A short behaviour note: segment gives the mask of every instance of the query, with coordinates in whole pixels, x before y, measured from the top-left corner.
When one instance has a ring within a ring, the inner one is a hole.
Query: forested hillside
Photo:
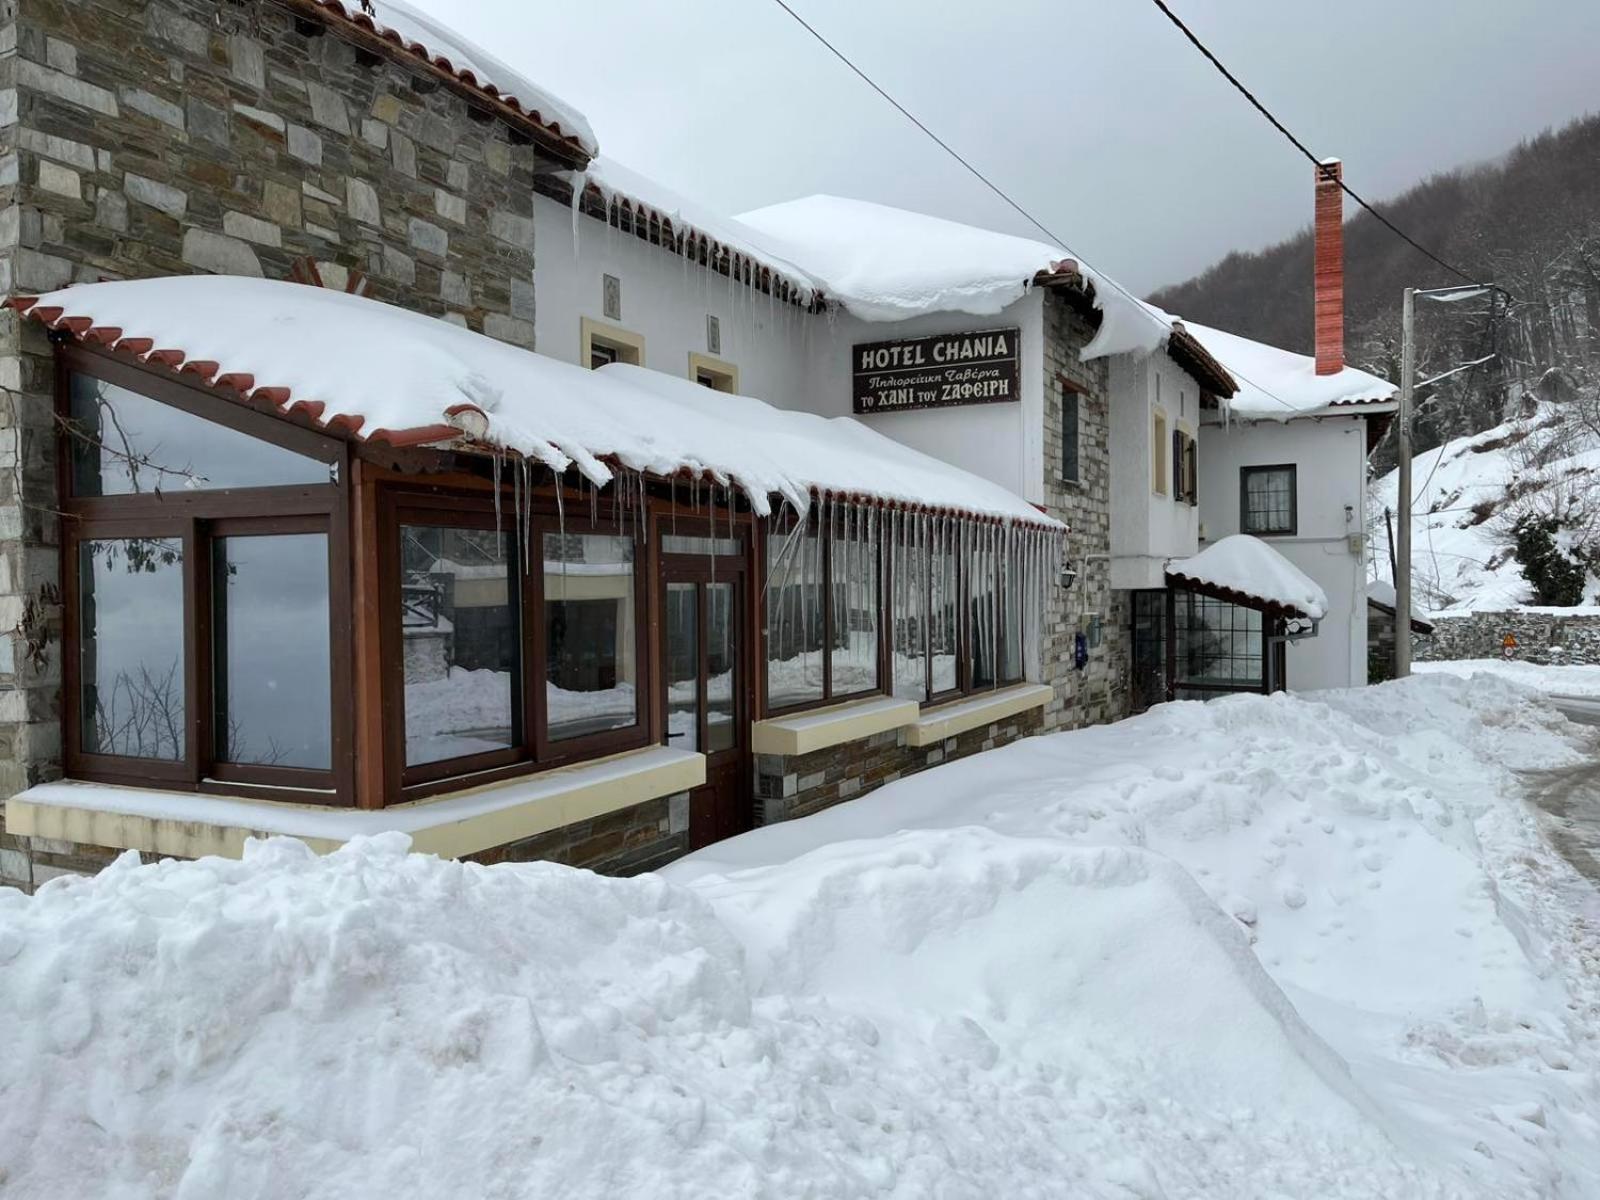
[[[1495,321],[1485,301],[1419,308],[1419,381],[1495,351],[1499,358],[1419,392],[1417,451],[1500,424],[1529,390],[1557,402],[1595,389],[1600,361],[1600,114],[1524,142],[1497,162],[1435,177],[1379,205],[1393,221],[1446,260],[1509,289],[1516,302]],[[1312,352],[1312,247],[1309,227],[1304,233],[1259,253],[1232,253],[1203,274],[1150,297],[1168,310],[1297,351]],[[1347,201],[1346,251],[1347,273],[1347,352],[1352,363],[1395,379],[1402,289],[1443,286],[1461,282]],[[1374,457],[1379,470],[1393,466],[1393,438]],[[1305,186],[1308,218],[1312,193],[1309,169]]]

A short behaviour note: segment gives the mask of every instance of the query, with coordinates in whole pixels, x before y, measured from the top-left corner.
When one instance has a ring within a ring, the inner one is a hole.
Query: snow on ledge
[[[1250,535],[1238,534],[1223,538],[1191,558],[1169,562],[1166,573],[1169,581],[1202,585],[1257,601],[1265,606],[1275,606],[1290,610],[1293,614],[1319,621],[1328,613],[1329,602],[1323,589],[1286,558],[1263,541]]]
[[[397,832],[409,835],[416,850],[454,858],[700,785],[706,774],[703,754],[656,746],[422,801],[373,810],[295,804],[282,801],[94,784],[72,780],[37,785],[12,797],[7,806],[7,826],[13,832],[189,857],[206,853],[238,856],[247,837],[292,836],[324,852],[358,837]]]

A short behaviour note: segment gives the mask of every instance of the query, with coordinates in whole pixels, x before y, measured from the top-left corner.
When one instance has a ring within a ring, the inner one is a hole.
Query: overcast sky
[[[1186,278],[1232,249],[1260,249],[1309,224],[1313,170],[1194,50],[1148,0],[790,0],[794,7],[889,91],[1008,191],[1084,259],[1141,291]],[[819,191],[879,201],[1023,234],[1031,229],[825,51],[771,0],[607,0],[412,0],[586,112],[606,154],[684,193],[732,213]],[[1430,173],[1497,156],[1524,137],[1600,107],[1600,1],[1582,0],[1170,0],[1174,9],[1317,154],[1343,157],[1347,182],[1370,199],[1391,195]]]

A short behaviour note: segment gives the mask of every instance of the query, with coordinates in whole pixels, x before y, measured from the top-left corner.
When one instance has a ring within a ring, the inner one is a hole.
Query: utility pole
[[[1398,680],[1411,675],[1412,564],[1412,485],[1411,418],[1414,382],[1414,307],[1415,289],[1406,288],[1403,295],[1401,361],[1401,374],[1397,418],[1399,534],[1395,561],[1395,651],[1394,674]]]

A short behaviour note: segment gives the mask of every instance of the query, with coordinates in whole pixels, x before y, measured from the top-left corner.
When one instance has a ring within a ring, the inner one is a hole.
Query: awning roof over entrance
[[[56,330],[171,368],[217,391],[219,404],[240,403],[309,419],[319,427],[373,442],[519,455],[562,473],[572,467],[597,486],[609,484],[618,469],[666,477],[687,476],[743,490],[754,511],[765,516],[775,495],[804,512],[815,497],[902,506],[919,510],[1059,530],[1061,525],[1003,487],[893,441],[857,421],[779,409],[753,398],[717,392],[659,372],[618,364],[591,371],[374,300],[297,283],[217,276],[188,276],[83,285],[9,303]]]
[[[1225,537],[1191,558],[1171,562],[1165,575],[1169,586],[1180,587],[1276,616],[1321,620],[1330,606],[1324,590],[1285,557],[1257,537],[1239,534]]]

